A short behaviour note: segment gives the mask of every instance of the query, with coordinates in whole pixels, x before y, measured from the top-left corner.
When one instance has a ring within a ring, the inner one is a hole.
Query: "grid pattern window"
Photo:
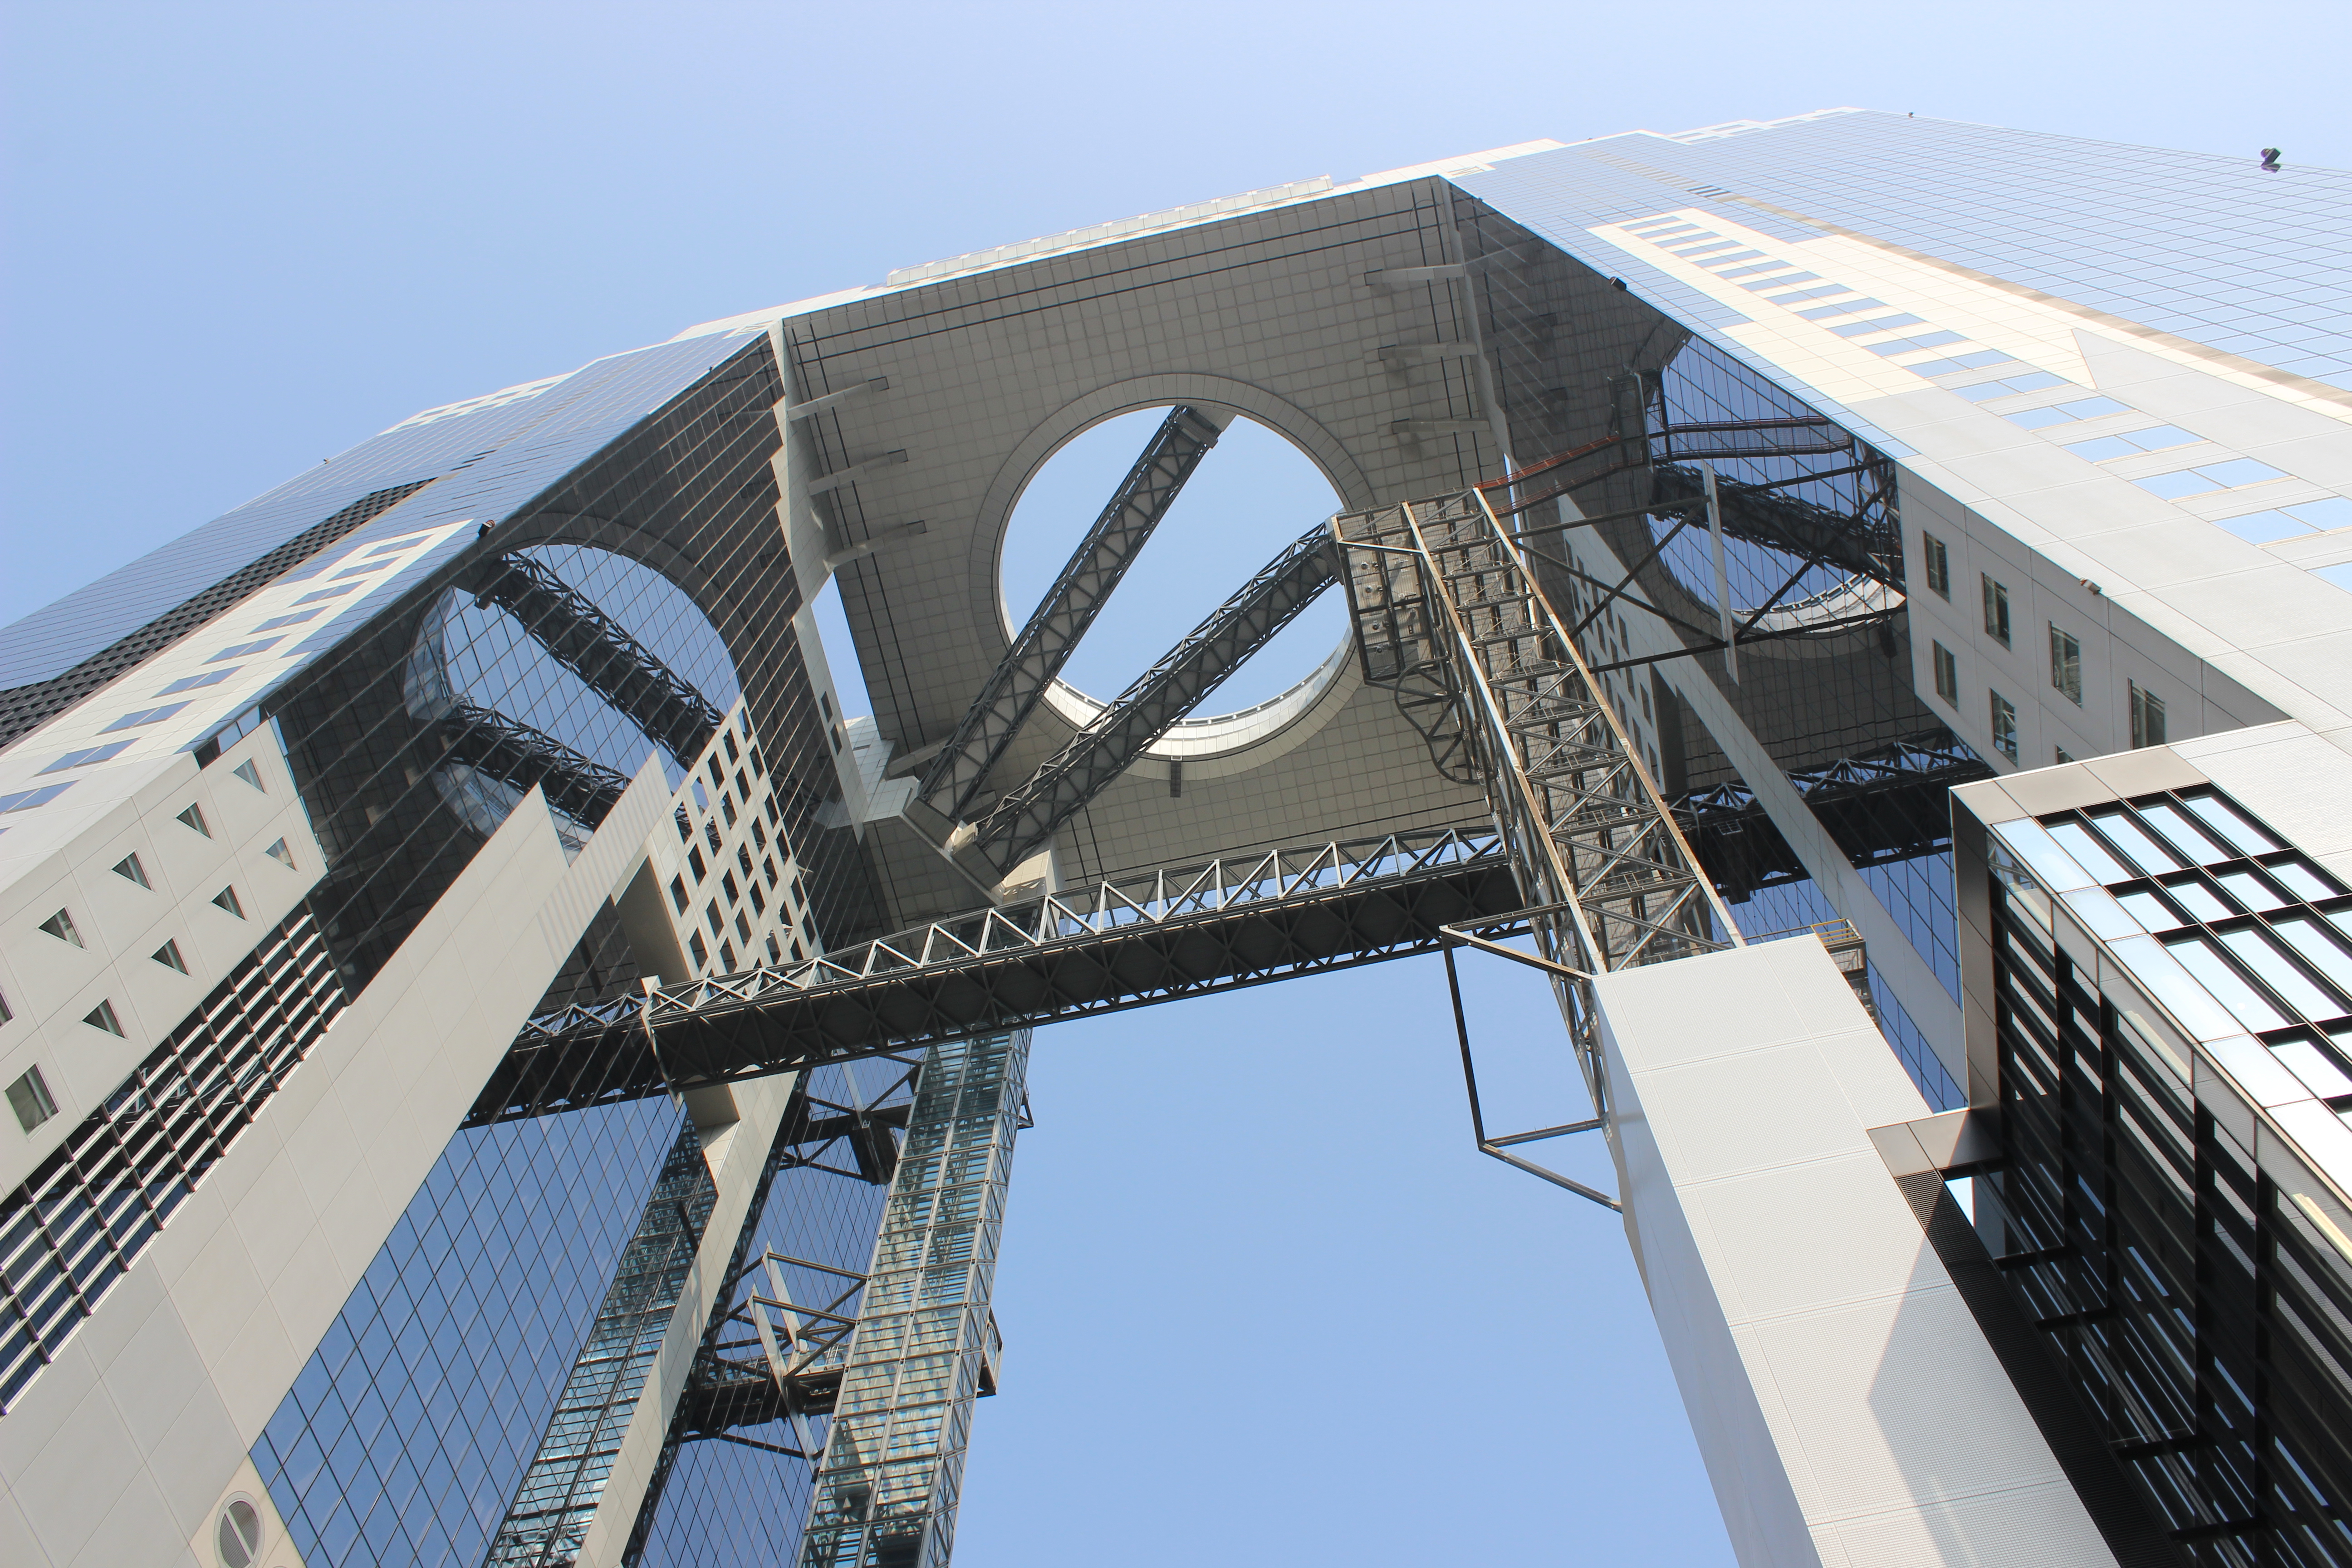
[[[2081,645],[2078,638],[2053,624],[2048,626],[2049,635],[2051,685],[2079,707],[2083,700]]]
[[[1986,574],[1980,574],[1984,631],[2006,647],[2011,643],[2011,599],[2007,587]]]
[[[643,1212],[647,1191],[677,1142],[684,1118],[667,1100],[655,1098],[461,1131],[446,1147],[255,1445],[251,1455],[304,1562],[351,1567],[478,1568],[547,1426],[550,1414]]]
[[[1994,827],[1992,935],[2003,1163],[1978,1182],[1978,1226],[2004,1263],[2002,1277],[2054,1349],[2148,1510],[2200,1565],[2352,1563],[2344,1510],[2352,1489],[2352,1264],[2340,1225],[2313,1194],[2326,1189],[2282,1147],[2253,1160],[2254,1114],[2201,1058],[2209,1052],[2240,1082],[2299,1081],[2333,1113],[2352,1104],[2352,896],[2218,793],[2202,787]],[[2093,968],[2077,957],[2100,947],[2108,956]]]
[[[491,1568],[520,1568],[576,1560],[650,1372],[688,1279],[718,1195],[696,1130],[683,1127],[647,1198],[641,1222],[622,1257],[528,1469],[484,1562]]]
[[[306,910],[298,908],[17,1187],[0,1198],[0,1407],[10,1406],[152,1240],[344,1008],[344,991]]]
[[[1940,642],[1931,642],[1931,658],[1935,689],[1937,696],[1956,707],[1959,700],[1959,682],[1956,655]]]
[[[714,1313],[641,1509],[628,1556],[640,1568],[698,1568],[713,1563],[788,1563],[795,1561],[813,1494],[812,1457],[823,1452],[845,1352],[845,1324],[854,1323],[898,1152],[896,1132],[912,1109],[908,1091],[919,1057],[817,1068],[807,1074],[772,1152],[768,1172],[729,1272],[738,1283]]]
[[[816,1480],[816,1497],[800,1559],[803,1568],[884,1568],[949,1562],[973,1400],[997,1355],[996,1331],[988,1307],[1007,1178],[1023,1096],[1030,1032],[934,1046],[929,1052],[869,1274],[861,1315]]]

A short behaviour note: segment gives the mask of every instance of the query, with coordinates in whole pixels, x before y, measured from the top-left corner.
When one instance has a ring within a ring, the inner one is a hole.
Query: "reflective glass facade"
[[[254,1448],[253,1457],[294,1541],[310,1564],[480,1564],[514,1497],[657,1176],[681,1136],[681,1112],[657,1099],[462,1132],[449,1143]]]

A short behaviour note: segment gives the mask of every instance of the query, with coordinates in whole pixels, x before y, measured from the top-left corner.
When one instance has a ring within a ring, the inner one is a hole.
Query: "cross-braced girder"
[[[1066,564],[920,783],[918,795],[951,821],[961,821],[983,791],[990,773],[1020,731],[1118,583],[1172,506],[1184,484],[1221,433],[1206,415],[1186,405],[1171,409],[1122,483]]]
[[[1121,876],[1010,907],[981,909],[806,962],[701,981],[532,1019],[477,1100],[469,1126],[871,1056],[998,1029],[1109,1011],[1437,950],[1443,926],[1496,917],[1521,905],[1502,837],[1490,828],[1467,826],[1243,853]]]
[[[1004,875],[1049,843],[1055,831],[1132,764],[1152,742],[1184,717],[1332,584],[1335,570],[1328,530],[1319,525],[1285,549],[1023,784],[1009,791],[982,819],[950,842],[950,850],[971,848]]]
[[[1477,489],[1334,519],[1331,526],[1346,561],[1348,587],[1370,679],[1393,680],[1402,669],[1425,669],[1456,694],[1460,731],[1486,788],[1530,910],[1528,925],[1547,963],[1567,976],[1622,969],[1720,949],[1741,941],[1612,711],[1596,689],[1569,631],[1541,591],[1519,544]],[[1562,994],[1599,1104],[1602,1102],[1589,988],[1572,978]]]
[[[440,719],[444,763],[462,763],[523,792],[539,785],[551,807],[577,822],[592,826],[599,824],[629,786],[629,778],[577,752],[557,740],[492,710],[460,702],[452,706]]]
[[[520,554],[509,554],[487,564],[478,590],[478,603],[494,603],[509,612],[537,643],[666,750],[682,769],[689,769],[725,719],[717,708],[596,605],[541,563]]]

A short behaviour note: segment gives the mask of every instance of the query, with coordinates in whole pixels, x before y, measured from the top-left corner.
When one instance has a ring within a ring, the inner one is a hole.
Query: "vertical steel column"
[[[950,1559],[972,1403],[992,1370],[999,1344],[989,1302],[1009,1167],[1020,1119],[1030,1032],[1025,1030],[934,1046],[927,1055],[822,1461],[801,1558],[803,1568],[943,1568]]]

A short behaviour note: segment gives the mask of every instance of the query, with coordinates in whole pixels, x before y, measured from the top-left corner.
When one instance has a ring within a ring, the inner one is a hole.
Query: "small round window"
[[[243,1497],[233,1498],[223,1510],[216,1526],[216,1541],[219,1559],[224,1568],[250,1568],[259,1555],[263,1528],[261,1514],[254,1502]]]

